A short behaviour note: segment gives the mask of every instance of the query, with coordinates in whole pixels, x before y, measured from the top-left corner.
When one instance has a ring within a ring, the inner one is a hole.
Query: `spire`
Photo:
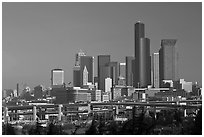
[[[83,72],[83,85],[87,85],[88,81],[88,71],[86,66],[85,65]]]

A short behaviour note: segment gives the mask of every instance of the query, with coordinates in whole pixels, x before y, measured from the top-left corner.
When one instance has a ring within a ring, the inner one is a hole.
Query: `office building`
[[[80,66],[74,66],[73,71],[73,86],[76,87],[80,87],[81,86],[80,83],[81,82],[80,79],[80,75],[81,77],[80,72]]]
[[[81,49],[76,55],[75,62],[75,66],[80,66],[80,57],[82,56],[86,56],[86,55]]]
[[[152,56],[152,84],[154,85],[151,85],[155,88],[159,88],[159,53],[153,53]]]
[[[105,78],[105,92],[111,92],[112,84],[112,79],[110,78]]]
[[[146,87],[151,84],[151,65],[150,48],[150,39],[146,38],[145,37],[145,28],[143,23],[139,22],[138,21],[135,25],[135,62],[135,66],[134,83],[133,81],[134,87]]]
[[[42,85],[40,85],[35,87],[34,88],[34,98],[37,99],[43,98],[43,89]]]
[[[118,62],[111,62],[109,63],[108,64],[109,68],[110,66],[110,77],[112,80],[112,86],[114,86],[118,84]]]
[[[161,47],[159,51],[159,68],[160,82],[160,86],[162,86],[163,82],[163,80],[167,80],[178,81],[178,64],[177,66],[178,60],[178,56],[176,48],[176,44],[177,40],[175,39],[165,39],[161,40]]]
[[[52,87],[62,87],[64,83],[64,71],[61,69],[53,69],[51,72],[51,83]]]
[[[102,98],[101,94],[101,90],[89,90],[88,94],[89,93],[91,93],[91,101],[94,101],[101,102],[101,98]]]
[[[110,55],[99,55],[98,58],[98,89],[102,90],[103,92],[105,89],[105,78],[110,77],[110,67],[108,65],[110,62]]]
[[[180,85],[181,88],[179,89],[182,89],[186,91],[187,92],[192,92],[192,86],[193,86],[192,82],[187,82],[183,79],[180,79],[179,82],[181,86]]]
[[[134,71],[133,66],[134,57],[128,56],[126,58],[126,78],[125,76],[126,80],[126,85],[129,86],[133,86],[133,69]]]
[[[80,59],[80,71],[81,79],[80,77],[81,83],[80,82],[81,87],[83,84],[83,80],[84,80],[83,76],[83,72],[84,72],[86,66],[86,70],[88,74],[88,82],[95,84],[93,83],[94,81],[94,57],[90,56],[81,56]]]
[[[126,63],[119,63],[119,76],[125,78],[126,76]]]

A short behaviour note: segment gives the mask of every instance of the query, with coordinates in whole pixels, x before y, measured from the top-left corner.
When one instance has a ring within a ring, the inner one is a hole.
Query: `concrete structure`
[[[131,95],[135,92],[135,88],[131,86],[127,86],[123,88],[122,88],[121,92],[122,90],[121,94],[123,97],[123,91],[126,90],[127,90],[127,95],[125,96],[133,96]]]
[[[98,58],[98,89],[103,90],[104,92],[105,88],[105,78],[110,77],[110,68],[106,65],[108,65],[109,62],[110,64],[110,55],[99,55]]]
[[[171,88],[169,87],[173,88],[174,86],[174,82],[171,80],[162,80],[162,87]]]
[[[133,69],[134,71],[133,66],[134,57],[128,56],[126,58],[126,85],[129,86],[133,86]]]
[[[36,106],[33,106],[33,121],[36,121],[37,119],[37,113]]]
[[[155,94],[161,91],[164,92],[171,90],[168,88],[149,88],[145,90],[145,94],[146,93],[148,97],[155,97]]]
[[[152,76],[152,84],[154,85],[151,85],[155,88],[159,88],[159,53],[153,53],[152,56],[152,65],[151,63],[152,67],[152,73],[153,71]]]
[[[119,76],[118,81],[118,85],[121,86],[125,86],[126,85],[126,81],[124,77]]]
[[[192,92],[192,82],[187,82],[183,79],[180,79],[181,90],[182,89],[183,89],[187,92]]]
[[[112,79],[110,78],[106,78],[105,81],[105,92],[110,92],[112,87]]]
[[[80,66],[75,66],[73,69],[73,86],[76,87],[80,87],[81,86],[80,83],[81,82],[80,79],[80,75],[81,77],[80,72]]]
[[[160,80],[160,86],[162,86],[163,82],[161,81],[166,80],[178,81],[178,56],[176,44],[177,39],[164,39],[162,40],[161,41],[161,47],[159,51],[159,64]]]
[[[64,83],[64,71],[61,69],[53,69],[51,72],[51,86],[54,87],[62,87]]]
[[[42,85],[37,85],[39,86],[34,87],[34,98],[37,99],[43,98],[43,89]]]
[[[91,101],[94,101],[101,102],[101,97],[102,99],[101,93],[102,95],[101,90],[91,90],[87,92],[90,93],[91,93]]]
[[[61,103],[58,107],[58,120],[61,121],[62,119],[62,109],[63,105]]]
[[[112,91],[112,99],[115,100],[119,99],[121,96],[121,91],[122,87],[121,86],[117,86],[113,88]]]
[[[74,90],[69,90],[68,93],[68,97],[66,98],[70,101],[68,102],[90,102],[91,100],[91,93],[88,92],[91,90],[83,89],[72,89]]]
[[[151,84],[151,65],[150,48],[150,40],[147,38],[145,38],[145,29],[144,24],[140,22],[137,22],[135,25],[135,65],[134,63],[135,67],[134,82],[134,87],[146,87]]]
[[[85,65],[88,73],[88,82],[94,83],[94,57],[92,56],[81,56],[80,59],[80,73],[81,77],[80,80],[81,78],[81,83],[80,83],[82,87],[83,83],[83,78],[84,80],[83,75],[83,74],[85,67]]]
[[[106,92],[102,94],[102,100],[103,102],[107,102],[110,101],[109,93],[107,92]]]

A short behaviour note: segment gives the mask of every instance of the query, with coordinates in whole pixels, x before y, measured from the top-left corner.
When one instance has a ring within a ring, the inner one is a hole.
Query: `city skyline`
[[[145,36],[150,39],[150,54],[158,52],[160,47],[160,41],[163,39],[178,39],[177,43],[179,56],[179,77],[192,82],[198,81],[200,86],[202,83],[202,61],[202,43],[201,35],[202,30],[201,3],[3,3],[2,26],[2,85],[2,89],[15,89],[17,83],[26,83],[29,87],[34,87],[40,84],[50,87],[50,70],[57,68],[62,68],[64,72],[65,83],[72,82],[73,76],[73,68],[75,64],[75,55],[81,49],[85,52],[87,56],[94,56],[94,76],[97,76],[97,55],[111,55],[111,61],[115,61],[119,63],[125,62],[125,57],[130,55],[134,56],[134,24],[139,20],[145,24]],[[162,9],[162,13],[159,12]]]

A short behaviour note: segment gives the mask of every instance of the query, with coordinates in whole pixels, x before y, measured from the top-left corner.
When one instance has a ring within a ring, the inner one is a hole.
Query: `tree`
[[[195,120],[195,126],[194,127],[193,134],[198,135],[202,135],[202,109],[201,107],[197,114]]]

